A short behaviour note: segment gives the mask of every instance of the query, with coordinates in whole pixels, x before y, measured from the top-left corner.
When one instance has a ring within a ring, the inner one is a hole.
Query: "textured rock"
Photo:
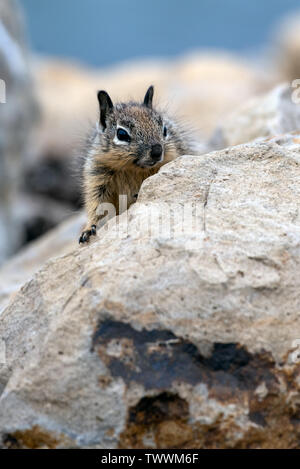
[[[300,220],[299,215],[300,185],[300,135],[294,134],[266,141],[239,146],[199,157],[185,156],[163,167],[159,173],[144,182],[137,203],[119,218],[119,223],[114,219],[101,229],[93,243],[48,262],[15,296],[1,315],[0,334],[6,345],[6,364],[0,368],[0,433],[3,447],[77,447],[284,448],[299,447],[300,428],[299,409],[299,365],[295,356],[295,340],[300,338],[299,311]],[[183,206],[192,208],[193,218],[186,217],[181,230]],[[167,230],[170,211],[172,231]],[[159,216],[164,220],[159,230]]]
[[[283,84],[278,86],[264,96],[252,99],[243,105],[226,118],[221,126],[216,131],[211,143],[214,146],[224,147],[242,144],[258,138],[275,136],[300,129],[300,108],[299,103],[294,102],[294,90],[289,84]]]
[[[18,219],[15,215],[14,207],[21,181],[23,165],[27,155],[32,128],[36,118],[36,107],[33,95],[28,66],[28,60],[22,20],[17,3],[13,0],[2,0],[0,4],[0,79],[5,82],[5,103],[0,103],[0,263],[15,251],[22,242],[22,230]]]
[[[40,269],[49,259],[65,254],[73,250],[77,245],[77,240],[84,224],[85,218],[85,214],[79,214],[71,217],[54,230],[50,231],[38,240],[24,248],[14,257],[2,265],[0,272],[0,314],[7,305],[10,299],[26,281],[30,280],[34,273]],[[22,204],[18,204],[19,209],[23,211],[22,215],[24,216],[24,210],[27,210],[29,205],[35,205],[36,201],[31,201],[30,204],[27,199],[23,208]],[[49,221],[51,211],[56,212],[58,207],[53,207],[47,201],[48,219]],[[40,208],[33,207],[30,213],[36,214]],[[25,219],[29,220],[29,213]],[[53,217],[59,216],[54,213]]]

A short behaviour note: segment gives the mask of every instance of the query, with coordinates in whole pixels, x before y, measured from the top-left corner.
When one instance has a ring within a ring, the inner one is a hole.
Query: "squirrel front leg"
[[[88,242],[91,236],[96,235],[97,223],[106,215],[97,213],[100,202],[109,202],[110,198],[109,183],[112,176],[101,170],[94,175],[93,169],[84,175],[84,188],[85,206],[87,213],[88,221],[79,239],[79,244]]]

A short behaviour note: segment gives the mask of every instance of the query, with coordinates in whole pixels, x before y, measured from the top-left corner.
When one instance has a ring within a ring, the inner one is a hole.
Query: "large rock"
[[[223,148],[229,146],[237,145],[251,141],[260,138],[267,137],[271,137],[300,129],[300,106],[296,101],[295,90],[288,84],[282,84],[277,86],[271,91],[264,96],[253,98],[245,103],[227,117],[222,124],[216,131],[211,141],[211,146]]]
[[[299,211],[300,189],[300,135],[294,134],[267,141],[239,146],[199,157],[185,156],[163,167],[159,173],[144,182],[137,203],[119,217],[119,223],[114,219],[101,229],[93,243],[49,262],[23,286],[1,315],[0,334],[6,346],[6,364],[0,368],[0,432],[3,447],[36,447],[217,448],[299,448],[300,428],[299,366],[295,350],[300,338],[299,307],[300,227]]]
[[[22,18],[15,0],[1,0],[0,5],[0,74],[1,84],[5,82],[5,92],[0,98],[0,263],[17,249],[22,242],[22,226],[15,212],[16,201],[22,178],[22,172],[28,151],[34,123],[36,119],[37,111],[30,78],[28,62],[28,55],[24,35]]]

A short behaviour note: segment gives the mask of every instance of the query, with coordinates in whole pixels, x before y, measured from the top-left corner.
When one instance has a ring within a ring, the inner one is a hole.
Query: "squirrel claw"
[[[96,235],[96,225],[92,225],[90,230],[87,230],[83,231],[79,239],[79,244],[83,244],[89,241],[89,240],[92,235]]]

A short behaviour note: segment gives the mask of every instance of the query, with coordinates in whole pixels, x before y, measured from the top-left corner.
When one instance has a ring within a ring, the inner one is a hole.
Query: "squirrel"
[[[127,208],[137,200],[137,195],[144,179],[158,172],[161,166],[173,160],[180,155],[191,154],[191,147],[182,126],[170,119],[162,113],[153,108],[154,86],[149,86],[142,103],[135,102],[119,103],[114,105],[108,93],[102,90],[98,92],[98,98],[100,109],[100,119],[90,139],[84,159],[83,170],[83,185],[84,203],[88,218],[88,222],[79,239],[79,244],[88,242],[91,236],[96,235],[96,229],[98,222],[105,216],[98,214],[99,203],[113,203],[116,209],[116,213],[120,214],[119,195],[127,195]]]

